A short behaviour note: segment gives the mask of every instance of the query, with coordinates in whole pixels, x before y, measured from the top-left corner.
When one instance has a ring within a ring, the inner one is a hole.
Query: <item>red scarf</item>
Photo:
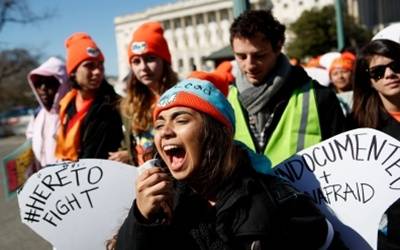
[[[396,122],[400,122],[400,112],[389,112],[390,115],[396,120],[398,121]]]

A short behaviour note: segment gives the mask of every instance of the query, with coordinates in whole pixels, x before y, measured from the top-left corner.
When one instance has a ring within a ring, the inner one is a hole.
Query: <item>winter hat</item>
[[[56,112],[58,112],[59,106],[59,102],[64,95],[68,92],[70,88],[70,84],[67,76],[65,64],[63,61],[56,57],[51,57],[47,60],[37,68],[33,69],[28,75],[28,82],[34,93],[39,103],[43,106],[43,103],[37,92],[37,91],[34,85],[37,81],[39,76],[47,76],[47,77],[51,76],[57,79],[60,85],[57,91],[57,95],[54,98],[53,105],[52,109]]]
[[[67,50],[67,54],[66,65],[68,76],[72,73],[80,63],[86,60],[104,61],[104,57],[102,53],[96,44],[88,34],[83,32],[76,32],[66,39],[65,44]]]
[[[376,34],[375,35],[372,39],[372,40],[385,39],[391,40],[395,42],[400,43],[400,23],[394,23],[396,24],[392,24],[383,29]]]
[[[355,60],[352,58],[348,56],[341,56],[333,60],[329,69],[329,74],[331,74],[332,70],[336,68],[342,68],[351,71],[353,70],[353,68]]]
[[[319,58],[319,62],[320,66],[321,66],[326,69],[329,70],[333,61],[341,56],[341,53],[339,52],[329,52],[324,54]]]
[[[67,82],[67,76],[65,67],[65,63],[63,61],[56,57],[50,57],[50,58],[38,67],[31,71],[28,75],[28,81],[35,83],[36,81],[37,76],[52,76],[56,78],[60,83],[61,84],[65,82]],[[34,88],[33,84],[31,87]]]
[[[356,55],[354,53],[347,51],[346,51],[342,53],[341,56],[341,57],[351,60],[353,60],[355,63],[356,59]]]
[[[191,78],[181,81],[173,87],[166,91],[160,98],[153,113],[153,120],[155,121],[159,113],[164,110],[179,106],[188,107],[207,114],[222,123],[234,132],[235,128],[235,121],[234,112],[232,107],[221,91],[216,88],[210,81]]]
[[[192,71],[194,72],[191,72],[188,78],[194,78],[208,81],[212,83],[222,92],[224,96],[227,96],[228,92],[229,81],[225,75],[223,74],[218,74],[216,71],[212,72],[196,71]]]
[[[214,71],[214,73],[218,74],[224,77],[225,79],[228,83],[232,83],[234,81],[234,77],[232,72],[233,70],[233,66],[231,61],[224,61],[220,63]]]
[[[168,46],[167,42],[163,35],[164,31],[160,23],[156,22],[147,22],[138,27],[138,28],[133,34],[132,39],[128,47],[128,58],[130,63],[133,56],[146,54],[150,53],[160,57],[166,61],[171,65],[171,57]]]

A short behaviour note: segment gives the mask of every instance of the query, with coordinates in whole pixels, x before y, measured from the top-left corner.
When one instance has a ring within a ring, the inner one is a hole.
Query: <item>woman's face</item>
[[[154,90],[158,89],[158,84],[161,84],[164,68],[163,60],[159,57],[151,54],[146,55],[140,55],[132,57],[131,62],[131,67],[133,72],[138,80],[145,85]]]
[[[331,77],[332,83],[334,86],[337,92],[342,92],[347,91],[351,89],[351,74],[352,72],[350,70],[342,68],[333,68],[331,72]]]
[[[103,62],[99,61],[94,61],[86,60],[88,61],[83,61],[77,68],[75,74],[75,79],[76,83],[80,86],[83,91],[88,91],[88,92],[96,90],[99,88],[104,78],[104,69]]]
[[[184,107],[173,107],[159,113],[154,125],[155,129],[155,144],[160,155],[168,167],[174,178],[178,180],[184,180],[191,176],[200,165],[202,159],[201,154],[201,134],[203,123],[201,114],[193,109]]]
[[[386,99],[393,97],[400,97],[400,62],[395,61],[392,59],[382,56],[376,55],[371,58],[369,65],[369,73],[371,77],[372,86],[377,90],[380,96]]]

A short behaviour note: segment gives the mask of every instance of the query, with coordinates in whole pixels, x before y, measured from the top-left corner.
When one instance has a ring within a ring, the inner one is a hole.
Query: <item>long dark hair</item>
[[[200,142],[203,159],[200,165],[187,181],[197,192],[206,197],[214,196],[219,187],[224,184],[224,180],[228,179],[234,172],[238,164],[237,164],[241,154],[241,150],[233,144],[233,133],[230,129],[207,114],[201,113],[203,120],[203,127],[201,133],[202,140]]]
[[[371,59],[375,56],[383,56],[395,60],[400,60],[400,45],[393,41],[384,39],[380,39],[369,42],[362,50],[356,62],[355,71],[353,82],[353,101],[352,116],[358,127],[366,127],[378,129],[382,126],[382,120],[380,114],[386,112],[378,92],[372,85],[372,83],[368,73],[369,66]]]

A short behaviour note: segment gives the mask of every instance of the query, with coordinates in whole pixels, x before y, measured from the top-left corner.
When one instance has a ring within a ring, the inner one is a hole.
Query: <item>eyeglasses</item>
[[[395,73],[400,73],[400,61],[393,61],[385,65],[379,65],[368,69],[367,71],[369,74],[370,78],[375,79],[373,80],[377,81],[383,78],[387,67],[388,67]]]

